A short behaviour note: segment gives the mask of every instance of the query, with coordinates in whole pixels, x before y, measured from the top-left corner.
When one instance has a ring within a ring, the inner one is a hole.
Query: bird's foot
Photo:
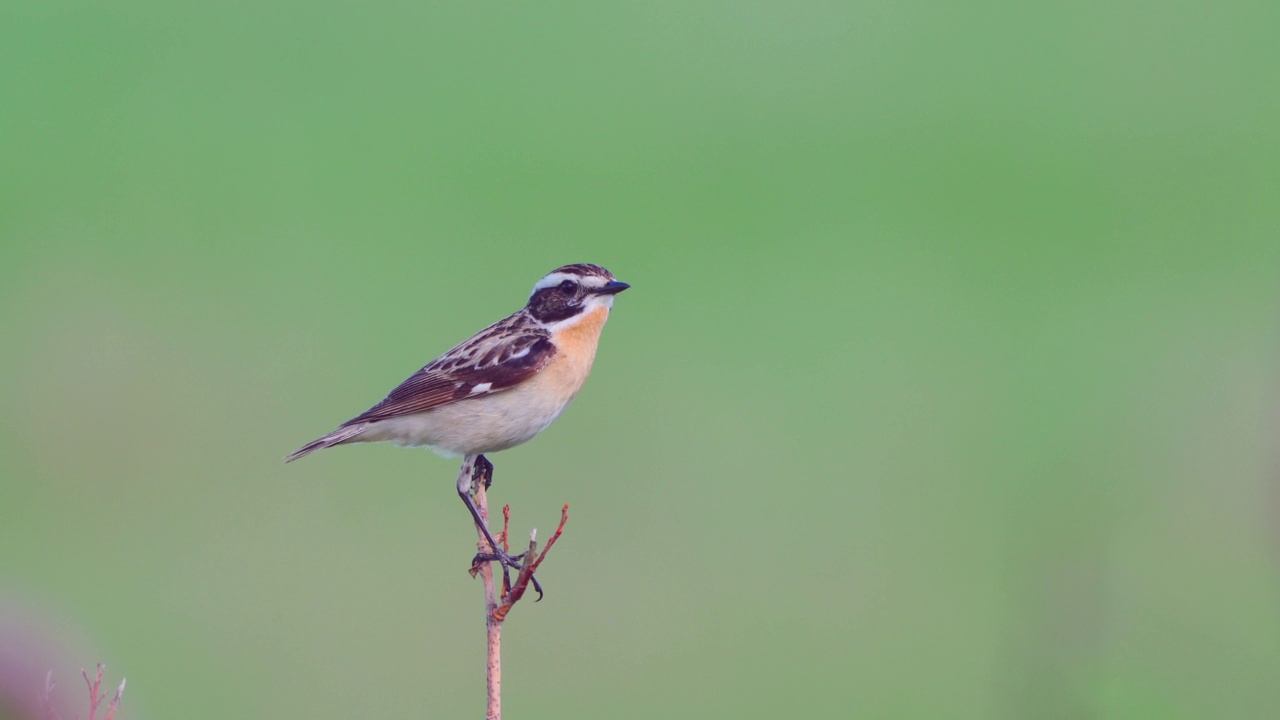
[[[480,552],[475,555],[472,561],[473,569],[486,562],[497,562],[501,564],[503,572],[503,583],[504,591],[509,591],[512,586],[509,570],[514,569],[517,573],[524,572],[524,566],[521,562],[525,557],[527,553],[521,553],[517,555],[511,555],[495,548],[495,553]],[[536,577],[530,574],[528,579],[538,594],[537,602],[541,600],[544,594],[543,590]]]
[[[523,565],[519,562],[525,557],[526,552],[516,555],[512,555],[497,549],[495,552],[480,552],[475,555],[472,562],[473,566],[478,565],[484,562],[498,562],[505,568],[510,568],[519,571],[523,569]]]

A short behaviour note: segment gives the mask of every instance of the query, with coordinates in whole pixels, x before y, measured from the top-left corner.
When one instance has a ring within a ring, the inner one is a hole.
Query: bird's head
[[[600,307],[611,307],[614,296],[630,287],[627,283],[616,280],[608,270],[596,265],[583,263],[563,266],[546,275],[535,284],[527,306],[530,315],[543,324],[550,325],[566,321]]]

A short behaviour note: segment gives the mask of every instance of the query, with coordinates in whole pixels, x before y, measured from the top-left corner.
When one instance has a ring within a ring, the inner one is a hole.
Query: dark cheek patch
[[[556,287],[542,289],[536,292],[530,300],[528,307],[530,312],[535,319],[545,323],[554,322],[572,317],[581,310],[581,306],[575,304],[565,292]]]

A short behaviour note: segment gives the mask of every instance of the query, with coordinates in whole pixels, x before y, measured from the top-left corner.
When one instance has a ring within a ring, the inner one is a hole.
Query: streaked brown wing
[[[421,412],[469,398],[478,397],[507,389],[531,377],[548,364],[557,352],[546,330],[523,325],[514,316],[492,326],[423,368],[400,384],[383,400],[362,414],[344,423],[343,427],[358,423],[376,421],[398,416]]]

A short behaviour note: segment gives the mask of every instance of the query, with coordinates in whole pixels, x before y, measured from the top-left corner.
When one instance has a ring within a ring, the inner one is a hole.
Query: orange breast
[[[571,354],[577,354],[581,352],[588,352],[593,355],[601,333],[602,328],[609,314],[609,307],[599,307],[585,315],[576,323],[557,332],[553,339],[558,349]]]
[[[602,328],[609,314],[609,307],[599,307],[584,316],[580,321],[555,333],[553,339],[557,349],[557,355],[549,366],[542,371],[541,375],[560,392],[569,396],[576,394],[588,376],[592,366]]]

